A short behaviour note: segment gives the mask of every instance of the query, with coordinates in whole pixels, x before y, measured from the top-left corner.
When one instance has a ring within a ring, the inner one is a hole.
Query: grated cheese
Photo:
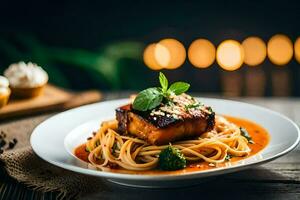
[[[171,116],[176,119],[181,119],[187,116],[189,116],[199,114],[199,110],[209,113],[211,113],[210,112],[207,107],[203,106],[205,105],[200,103],[197,100],[190,96],[184,93],[180,95],[177,95],[173,94],[169,97],[171,101],[171,102],[164,104],[157,108],[152,110],[150,114],[150,116],[164,116],[171,117]]]

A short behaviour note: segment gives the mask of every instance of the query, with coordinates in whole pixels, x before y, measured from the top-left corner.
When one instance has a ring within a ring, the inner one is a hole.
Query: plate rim
[[[231,103],[235,103],[242,104],[246,106],[249,105],[256,108],[280,117],[286,120],[295,128],[297,133],[297,137],[293,144],[281,152],[262,160],[249,163],[245,165],[236,165],[228,167],[223,167],[207,170],[191,172],[186,172],[188,173],[170,175],[166,174],[162,175],[140,174],[127,174],[101,171],[93,169],[87,168],[83,168],[78,166],[72,165],[68,165],[64,164],[45,158],[45,156],[39,154],[39,152],[35,149],[37,144],[34,144],[34,140],[40,127],[45,124],[48,120],[52,120],[55,118],[70,112],[79,111],[88,107],[92,107],[99,104],[114,102],[119,102],[128,101],[129,99],[127,98],[108,100],[90,104],[71,109],[57,114],[47,119],[35,127],[30,137],[30,144],[35,154],[42,159],[47,162],[58,167],[78,173],[93,176],[104,178],[123,180],[150,181],[178,180],[185,179],[191,179],[199,177],[197,176],[204,177],[213,176],[217,175],[230,173],[241,170],[247,169],[253,166],[260,165],[271,161],[288,153],[297,147],[300,141],[300,128],[295,122],[285,115],[267,108],[257,105],[249,103],[239,101],[235,100],[231,100],[219,98],[215,98],[199,97],[198,96],[194,98],[209,100],[218,101],[225,101]],[[69,153],[64,146],[64,150],[69,154]]]

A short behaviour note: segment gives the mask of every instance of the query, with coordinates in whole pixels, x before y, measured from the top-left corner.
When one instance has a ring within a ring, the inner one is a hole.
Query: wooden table
[[[215,177],[196,186],[183,188],[171,189],[142,189],[126,187],[117,185],[107,182],[107,187],[97,193],[81,197],[81,199],[131,199],[156,200],[161,199],[165,200],[170,199],[213,199],[217,198],[224,199],[230,198],[237,199],[286,199],[300,199],[300,149],[298,146],[294,151],[285,156],[267,164],[240,172]],[[284,98],[239,98],[238,100],[263,106],[279,112],[289,117],[300,125],[300,99]],[[5,194],[1,194],[0,198],[9,199],[55,199],[56,193],[47,192],[43,193],[31,190],[23,185],[9,178],[5,177],[3,171],[0,174],[0,187],[5,187]],[[123,92],[121,93],[107,93],[103,95],[106,100],[127,97],[129,92]],[[19,123],[29,121],[34,119],[37,120],[40,116],[35,116],[22,119],[13,120],[14,127]],[[0,126],[5,125],[12,122],[8,121],[0,124]],[[40,115],[41,120],[48,116],[47,115]]]

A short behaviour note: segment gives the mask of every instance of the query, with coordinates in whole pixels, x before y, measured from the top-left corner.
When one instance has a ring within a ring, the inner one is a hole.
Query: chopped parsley
[[[207,107],[207,110],[211,113],[213,113],[214,112],[212,108],[213,107]]]
[[[185,110],[188,110],[194,108],[198,108],[202,105],[199,103],[193,103],[195,104],[190,104],[185,106]]]

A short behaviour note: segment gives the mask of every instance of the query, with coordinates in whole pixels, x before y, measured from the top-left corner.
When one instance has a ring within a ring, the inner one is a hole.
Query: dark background
[[[157,72],[146,67],[142,60],[143,49],[147,44],[159,41],[164,38],[175,38],[182,42],[187,49],[191,42],[198,38],[207,38],[216,46],[225,39],[234,39],[241,42],[249,36],[258,36],[266,42],[274,35],[280,33],[286,34],[294,42],[300,34],[300,4],[296,1],[260,1],[256,0],[234,1],[141,1],[81,1],[62,0],[57,2],[51,1],[1,1],[0,20],[0,73],[11,63],[22,60],[35,62],[45,68],[50,76],[50,82],[60,86],[77,90],[95,88],[105,90],[118,89],[136,90],[157,84]],[[226,94],[226,90],[230,90],[230,86],[224,86],[224,77],[238,77],[237,83],[241,85],[241,91],[235,95],[247,95],[244,79],[244,75],[254,70],[262,70],[265,77],[265,82],[263,95],[267,96],[280,95],[300,96],[300,65],[293,58],[290,63],[283,67],[274,66],[267,58],[261,65],[253,69],[245,65],[235,72],[227,72],[223,70],[215,63],[207,69],[199,69],[192,66],[187,59],[183,66],[175,70],[163,70],[171,81],[184,80],[192,84],[191,91]],[[276,79],[280,78],[280,73],[284,73],[287,78],[285,85],[276,89]],[[279,93],[273,90],[285,90],[288,92]],[[277,74],[274,79],[273,73]]]

